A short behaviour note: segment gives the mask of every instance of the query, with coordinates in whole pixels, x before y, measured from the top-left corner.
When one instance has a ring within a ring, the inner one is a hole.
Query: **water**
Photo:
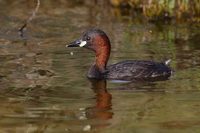
[[[97,4],[77,1],[72,2],[64,1],[42,1],[38,14],[36,16],[27,27],[24,38],[20,37],[17,31],[30,14],[35,4],[31,1],[26,1],[21,0],[14,2],[2,0],[0,3],[0,25],[0,103],[1,107],[0,114],[0,132],[44,132],[48,133],[59,132],[108,132],[119,133],[123,132],[130,133],[135,132],[142,133],[195,132],[200,132],[199,108],[200,94],[200,49],[199,45],[200,29],[198,24],[157,24],[141,22],[126,16],[122,16],[118,14],[104,3]],[[111,64],[126,59],[141,59],[163,61],[168,59],[172,60],[170,66],[174,69],[175,73],[170,80],[152,83],[130,83],[106,81],[89,81],[85,75],[94,58],[93,53],[84,48],[65,48],[65,45],[79,37],[84,30],[95,26],[104,29],[110,38],[112,45],[112,52],[109,63]]]

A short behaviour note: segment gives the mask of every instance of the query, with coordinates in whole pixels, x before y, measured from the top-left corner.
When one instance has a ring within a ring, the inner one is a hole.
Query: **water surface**
[[[200,126],[200,48],[199,44],[200,32],[200,28],[198,24],[187,24],[183,23],[179,24],[159,24],[137,21],[137,19],[117,14],[111,7],[107,8],[107,4],[103,3],[96,4],[87,2],[50,1],[42,1],[38,14],[36,16],[27,27],[25,31],[25,35],[22,39],[17,32],[19,28],[29,16],[34,6],[34,2],[20,0],[15,2],[0,0],[0,25],[0,102],[1,106],[0,115],[0,131],[5,132],[46,132],[50,133],[57,132],[108,132],[119,133],[123,132],[130,133],[135,132],[140,133],[155,133],[200,132]],[[93,53],[84,48],[65,48],[65,45],[79,37],[81,33],[91,27],[98,27],[102,29],[107,33],[111,40],[112,46],[112,52],[109,63],[110,64],[127,59],[139,59],[161,61],[168,59],[172,60],[170,65],[174,69],[175,73],[169,80],[165,81],[150,83],[129,83],[105,81],[89,81],[85,75],[94,58]]]

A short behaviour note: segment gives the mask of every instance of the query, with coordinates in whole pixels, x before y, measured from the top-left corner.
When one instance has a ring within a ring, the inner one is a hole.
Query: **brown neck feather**
[[[94,40],[93,39],[93,43],[96,45],[93,45],[92,49],[93,49],[96,55],[95,66],[101,73],[104,73],[105,72],[107,63],[110,55],[110,51],[111,47],[109,39],[106,35],[102,35],[104,36],[96,36]]]
[[[103,47],[99,48],[99,49],[96,53],[96,59],[95,64],[98,69],[102,72],[104,72],[106,68],[107,63],[110,55],[110,48],[106,47]]]

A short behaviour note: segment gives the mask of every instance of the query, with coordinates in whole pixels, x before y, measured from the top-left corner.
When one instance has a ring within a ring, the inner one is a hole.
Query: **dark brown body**
[[[98,71],[99,70],[94,67],[96,66],[92,66],[87,75],[88,78],[92,78],[103,79],[101,78],[116,80],[129,80],[127,81],[136,80],[155,81],[160,80],[164,80],[168,79],[171,75],[172,72],[170,68],[163,63],[159,63],[150,61],[142,61],[130,60],[128,61],[124,61],[111,65],[107,66],[105,71],[103,73]]]

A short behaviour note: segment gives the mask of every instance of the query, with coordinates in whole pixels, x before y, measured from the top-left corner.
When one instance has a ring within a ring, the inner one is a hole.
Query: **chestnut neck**
[[[98,50],[96,50],[95,55],[96,53],[95,60],[95,65],[98,70],[103,73],[105,72],[107,63],[110,55],[110,44],[106,44],[98,48]]]

